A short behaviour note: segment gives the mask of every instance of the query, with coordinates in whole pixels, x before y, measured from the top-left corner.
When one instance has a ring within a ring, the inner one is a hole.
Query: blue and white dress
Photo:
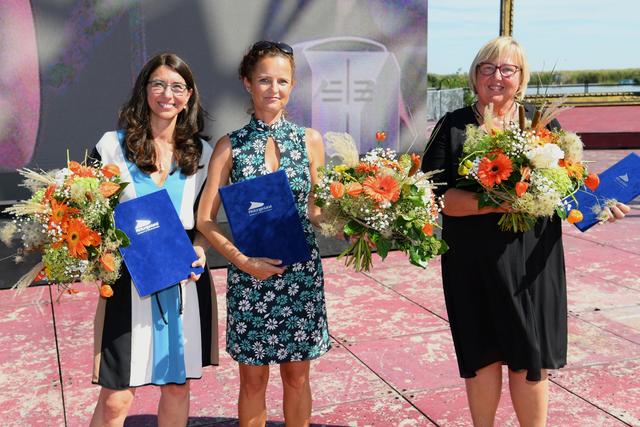
[[[140,297],[124,264],[120,276],[114,287],[114,296],[99,300],[94,326],[94,366],[92,382],[111,389],[122,389],[145,385],[185,384],[186,380],[200,378],[203,366],[218,365],[217,326],[217,308],[213,284],[207,268],[197,283],[191,281],[184,285],[178,284],[150,296]],[[117,132],[108,132],[99,141],[92,157],[105,163],[113,163],[119,166],[122,180],[130,183],[123,191],[120,201],[125,201],[166,188],[185,229],[192,239],[195,233],[195,211],[205,180],[212,149],[207,142],[202,142],[202,152],[197,173],[187,176],[178,170],[168,176],[162,187],[156,185],[150,176],[126,159],[121,141],[124,134]]]
[[[325,354],[331,347],[327,321],[322,264],[313,228],[308,216],[307,204],[311,186],[308,158],[305,143],[305,129],[282,118],[270,126],[254,117],[247,125],[229,134],[232,150],[232,160],[231,182],[237,182],[271,173],[265,166],[265,150],[269,136],[277,143],[281,155],[279,168],[285,171],[290,184],[312,257],[309,261],[288,266],[283,274],[261,281],[231,265],[228,270],[227,287],[227,338],[226,349],[233,359],[241,363],[253,365],[264,365],[313,359]]]

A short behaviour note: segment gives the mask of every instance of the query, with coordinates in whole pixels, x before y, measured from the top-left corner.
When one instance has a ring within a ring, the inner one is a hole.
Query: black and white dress
[[[183,285],[178,284],[150,296],[140,297],[124,264],[120,277],[113,286],[114,294],[111,298],[99,300],[94,325],[94,365],[92,382],[111,389],[123,389],[145,385],[184,384],[186,380],[200,378],[203,366],[218,365],[217,326],[217,308],[213,283],[206,268],[197,283],[190,281]],[[98,143],[92,157],[105,163],[115,163],[120,169],[122,181],[131,183],[122,191],[121,202],[163,189],[167,190],[186,231],[192,239],[195,234],[195,212],[205,180],[212,149],[206,142],[202,142],[203,147],[198,170],[194,175],[186,176],[178,170],[168,176],[161,188],[155,184],[150,176],[126,159],[122,146],[123,132],[107,132]]]

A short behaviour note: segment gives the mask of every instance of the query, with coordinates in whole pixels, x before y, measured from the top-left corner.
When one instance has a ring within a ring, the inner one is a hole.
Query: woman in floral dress
[[[269,365],[278,364],[283,382],[285,421],[287,425],[308,425],[311,412],[311,393],[309,381],[310,361],[327,352],[331,346],[327,325],[321,260],[312,225],[319,223],[321,212],[314,202],[311,190],[318,180],[316,170],[325,162],[321,135],[313,129],[301,127],[285,119],[284,110],[294,84],[294,61],[292,48],[284,43],[262,41],[254,44],[242,61],[239,72],[241,80],[252,98],[254,113],[246,126],[221,138],[216,145],[209,168],[208,177],[198,212],[198,229],[229,262],[227,300],[227,352],[239,363],[240,389],[238,408],[240,425],[266,425],[265,395],[269,374]],[[239,251],[221,231],[216,222],[221,200],[218,191],[221,186],[271,173],[280,169],[285,171],[291,187],[312,257],[309,261],[286,266],[276,259],[248,257]]]

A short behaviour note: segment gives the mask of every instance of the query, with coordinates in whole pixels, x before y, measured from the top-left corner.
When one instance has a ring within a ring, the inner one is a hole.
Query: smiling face
[[[476,70],[476,83],[475,88],[480,104],[485,106],[492,102],[496,108],[499,109],[514,101],[521,82],[521,74],[519,70],[509,77],[504,77],[498,68],[490,75],[485,75],[480,72],[479,67]],[[499,66],[508,64],[522,67],[516,60],[514,54],[510,52],[494,60],[484,62]]]
[[[293,72],[290,60],[282,55],[266,56],[258,61],[254,68],[250,79],[244,77],[243,82],[246,89],[251,93],[254,109],[257,117],[263,119],[268,119],[281,113],[284,109],[287,103],[294,84],[293,77]]]
[[[154,70],[149,77],[147,85],[146,90],[147,101],[150,111],[150,117],[152,121],[156,120],[167,121],[175,121],[179,113],[186,107],[192,93],[192,89],[188,88],[181,94],[177,94],[172,90],[171,86],[177,84],[186,85],[185,79],[177,72],[168,66],[162,65]],[[164,82],[164,89],[160,90],[162,85],[158,82]]]

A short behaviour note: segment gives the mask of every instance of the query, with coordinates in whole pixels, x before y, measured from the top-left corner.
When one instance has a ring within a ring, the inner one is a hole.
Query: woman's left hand
[[[610,207],[605,208],[609,217],[606,221],[610,222],[614,222],[623,218],[630,212],[631,208],[623,203],[616,202],[616,204]]]
[[[191,267],[204,267],[206,271],[206,255],[203,247],[198,245],[194,245],[193,247],[198,257],[198,259],[192,263]],[[192,271],[189,278],[182,281],[181,282],[182,285],[186,284],[189,281],[196,281],[200,278],[201,274],[196,274]]]

